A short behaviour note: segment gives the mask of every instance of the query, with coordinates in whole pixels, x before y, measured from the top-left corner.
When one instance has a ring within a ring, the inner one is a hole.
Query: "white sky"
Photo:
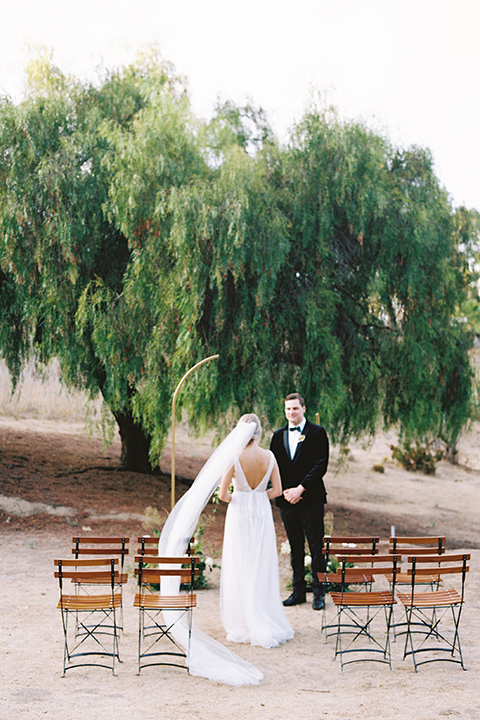
[[[300,118],[313,89],[323,92],[344,118],[363,118],[372,127],[386,132],[397,145],[423,145],[433,152],[437,174],[456,205],[463,204],[480,209],[480,0],[293,0],[137,0],[10,0],[0,19],[0,92],[18,99],[31,46],[42,45],[54,50],[54,61],[64,70],[83,78],[95,79],[95,68],[102,64],[110,68],[130,62],[148,43],[157,42],[163,56],[187,77],[196,114],[207,117],[218,96],[240,102],[248,98],[268,112],[270,120],[281,138],[294,120]]]

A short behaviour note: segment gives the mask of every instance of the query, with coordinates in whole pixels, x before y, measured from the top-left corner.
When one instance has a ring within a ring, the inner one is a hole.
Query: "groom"
[[[325,609],[324,586],[319,583],[317,573],[325,571],[324,557],[322,553],[324,529],[324,505],[326,501],[326,493],[323,477],[327,469],[329,453],[329,442],[324,428],[309,422],[305,417],[305,401],[299,393],[292,393],[285,398],[285,414],[289,424],[274,433],[270,447],[278,462],[282,483],[283,495],[276,499],[276,504],[280,509],[282,518],[291,550],[291,562],[293,574],[293,592],[283,603],[286,607],[306,602],[305,561],[305,536],[307,539],[312,559],[313,599],[312,607],[316,610]]]

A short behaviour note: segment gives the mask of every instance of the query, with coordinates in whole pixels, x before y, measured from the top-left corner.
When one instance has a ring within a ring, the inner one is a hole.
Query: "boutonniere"
[[[298,439],[298,443],[302,442],[304,441],[306,436],[304,435],[300,435],[300,437]]]

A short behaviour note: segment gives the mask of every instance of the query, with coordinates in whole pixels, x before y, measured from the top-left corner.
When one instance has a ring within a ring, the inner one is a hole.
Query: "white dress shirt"
[[[290,455],[293,460],[296,450],[300,437],[303,433],[304,428],[306,423],[305,417],[302,422],[297,426],[289,425],[288,433],[289,441]],[[300,428],[300,432],[296,431],[291,431],[290,428],[295,427]]]

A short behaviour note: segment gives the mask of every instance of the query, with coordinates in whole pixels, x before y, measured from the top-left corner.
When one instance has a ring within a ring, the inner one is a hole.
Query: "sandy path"
[[[478,653],[478,637],[480,621],[480,550],[473,551],[473,569],[469,576],[467,602],[463,619],[463,646],[467,672],[447,662],[425,666],[416,675],[410,661],[402,661],[402,646],[399,641],[392,646],[393,667],[370,663],[351,665],[341,673],[338,661],[333,662],[333,640],[325,644],[320,632],[320,616],[307,605],[289,609],[289,616],[296,633],[295,638],[280,648],[269,650],[235,645],[234,650],[261,669],[266,677],[258,687],[234,688],[191,677],[177,669],[149,668],[136,676],[137,617],[132,605],[134,582],[127,584],[125,599],[125,629],[121,648],[124,661],[115,677],[103,669],[74,669],[61,679],[62,637],[60,618],[56,610],[57,590],[52,574],[52,558],[63,554],[59,537],[23,537],[3,536],[0,541],[0,563],[2,582],[0,586],[0,653],[1,719],[26,718],[109,720],[131,720],[135,717],[215,720],[257,718],[268,720],[295,717],[336,720],[375,720],[381,719],[432,720],[447,717],[477,720],[480,716]],[[201,628],[224,643],[224,633],[219,618],[218,575],[214,575],[210,589],[200,592],[196,620]],[[287,569],[283,563],[282,574],[285,580]]]

